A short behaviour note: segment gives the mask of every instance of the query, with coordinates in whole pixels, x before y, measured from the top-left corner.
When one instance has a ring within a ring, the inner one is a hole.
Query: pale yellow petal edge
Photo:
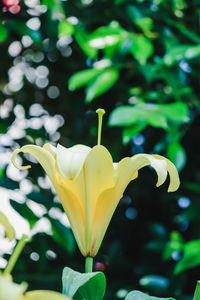
[[[54,291],[42,290],[38,290],[34,291],[31,291],[26,293],[23,299],[24,300],[72,300],[72,299],[66,296]]]

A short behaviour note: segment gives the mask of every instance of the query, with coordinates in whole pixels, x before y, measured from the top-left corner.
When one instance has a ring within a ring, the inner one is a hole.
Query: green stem
[[[85,273],[89,273],[92,272],[93,268],[93,257],[89,257],[89,256],[85,258]]]
[[[10,274],[12,271],[18,259],[18,258],[22,251],[25,245],[28,241],[28,237],[26,235],[22,235],[22,237],[18,243],[17,244],[10,258],[4,271],[4,274]]]

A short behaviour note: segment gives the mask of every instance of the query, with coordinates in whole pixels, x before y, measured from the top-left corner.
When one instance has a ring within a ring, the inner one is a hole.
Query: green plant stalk
[[[85,258],[85,273],[89,273],[92,272],[93,268],[93,257],[89,257],[89,256]]]
[[[12,271],[18,259],[18,258],[27,242],[28,242],[28,238],[27,235],[22,235],[22,238],[20,240],[17,244],[10,258],[4,271],[4,274],[10,274]]]

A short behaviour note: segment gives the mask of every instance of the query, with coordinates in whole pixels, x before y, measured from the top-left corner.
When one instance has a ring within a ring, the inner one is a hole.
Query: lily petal
[[[50,154],[56,159],[57,148],[54,146],[48,143],[47,143],[43,145],[43,148],[48,151],[49,151]]]
[[[129,158],[123,158],[115,168],[115,185],[114,187],[104,191],[99,197],[96,205],[95,212],[93,217],[92,230],[92,244],[93,254],[96,254],[100,246],[104,236],[113,214],[122,196],[125,189],[130,181],[137,177],[137,171],[143,167],[150,165],[154,168],[157,174],[158,178],[156,186],[160,186],[166,179],[168,169],[171,177],[172,187],[168,187],[170,192],[173,186],[173,190],[178,189],[178,175],[174,171],[174,166],[171,162],[169,163],[164,157],[160,156],[154,156],[146,154],[139,154]],[[101,230],[98,229],[101,228]]]
[[[21,148],[16,150],[12,153],[11,160],[15,167],[19,169],[23,170],[27,169],[31,167],[30,165],[25,166],[21,166],[16,163],[16,157],[20,152],[27,153],[28,153],[32,155],[36,158],[43,168],[49,177],[53,184],[54,180],[55,170],[55,160],[52,155],[48,151],[41,147],[34,145],[26,145]]]
[[[85,194],[86,198],[85,204],[86,226],[86,236],[88,237],[89,241],[87,245],[88,247],[89,252],[91,248],[90,242],[91,244],[91,230],[94,217],[94,213],[96,208],[96,204],[100,194],[104,191],[114,186],[114,170],[112,158],[108,150],[104,146],[98,145],[93,148],[88,155],[85,162],[84,167]],[[90,253],[87,254],[90,255]]]
[[[57,147],[56,159],[57,161],[58,167],[63,176],[67,178],[72,180],[78,176],[88,155],[91,150],[91,148],[87,146],[83,145],[77,145],[70,148],[66,148],[58,144]]]
[[[150,164],[150,162],[146,156],[142,155],[143,156],[136,156],[135,159],[127,157],[121,160],[115,168],[115,183],[114,187],[104,191],[99,197],[96,204],[95,211],[93,216],[92,231],[92,244],[93,256],[97,253],[109,224],[113,214],[122,196],[124,191],[128,184],[132,179],[137,177],[137,171],[143,166]]]
[[[169,173],[170,179],[170,183],[168,188],[168,192],[172,192],[176,191],[179,187],[180,185],[180,181],[178,173],[176,168],[172,162],[166,158],[162,156],[158,155],[154,155],[152,156],[158,160],[163,160],[165,161],[167,166],[167,170]]]
[[[158,187],[164,183],[167,177],[167,164],[165,160],[163,159],[156,159],[154,156],[146,154],[140,154],[133,156],[131,159],[134,161],[136,161],[138,157],[146,157],[150,163],[144,164],[142,164],[140,168],[138,170],[141,168],[142,168],[147,165],[150,165],[156,171],[158,178],[156,185]]]
[[[82,171],[78,177],[73,180],[69,180],[60,173],[57,164],[56,166],[56,183],[54,187],[57,193],[65,211],[71,225],[72,230],[80,250],[83,255],[86,255],[85,238],[85,216],[83,200],[83,195],[84,191],[82,191]]]
[[[35,291],[31,291],[26,293],[23,299],[24,300],[71,300],[71,298],[68,298],[68,297],[57,292],[45,290],[37,290]]]
[[[114,186],[114,170],[112,158],[108,150],[103,146],[99,145],[94,147],[93,147],[86,159],[84,167],[84,173],[86,188],[87,197],[87,201],[86,206],[87,204],[89,211],[93,207],[96,201],[95,201],[103,191],[108,189]]]

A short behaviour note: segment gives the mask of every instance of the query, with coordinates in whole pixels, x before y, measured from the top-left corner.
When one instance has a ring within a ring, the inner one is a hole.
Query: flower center
[[[96,112],[98,115],[98,134],[97,145],[100,145],[101,143],[101,137],[102,125],[103,115],[105,114],[105,110],[103,109],[97,109]]]

